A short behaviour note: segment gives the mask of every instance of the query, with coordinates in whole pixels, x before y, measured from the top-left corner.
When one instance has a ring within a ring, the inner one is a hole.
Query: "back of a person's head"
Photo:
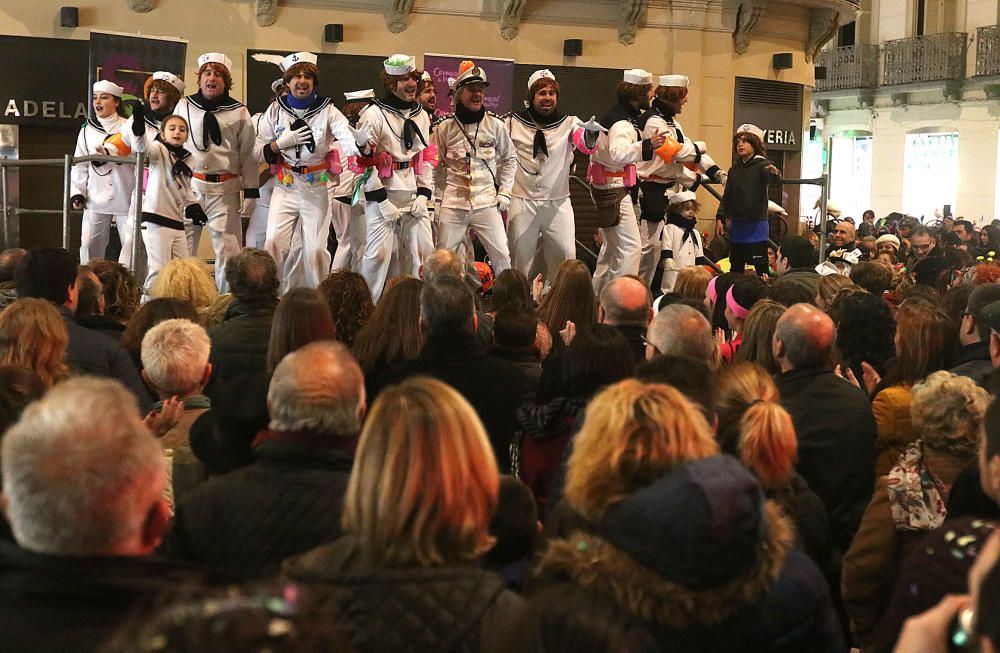
[[[451,276],[460,279],[464,278],[465,272],[463,258],[451,250],[443,249],[437,249],[425,258],[422,266],[421,273],[422,279],[426,282],[431,282],[442,276]]]
[[[740,460],[757,478],[764,489],[778,488],[787,484],[792,476],[797,455],[797,441],[795,429],[790,414],[774,399],[753,402],[744,411],[739,422],[738,455]]]
[[[565,497],[571,507],[595,524],[607,507],[634,491],[651,483],[662,474],[682,463],[718,454],[718,446],[702,413],[676,389],[663,384],[647,384],[634,379],[627,379],[603,390],[588,405],[583,427],[575,438],[567,470]]]
[[[779,250],[780,256],[788,259],[787,266],[790,268],[802,268],[814,266],[817,262],[817,252],[808,238],[802,236],[792,235],[785,238],[781,243]]]
[[[499,347],[512,349],[527,348],[534,344],[537,330],[537,320],[531,311],[511,309],[498,312],[494,320],[493,329],[494,343]]]
[[[44,398],[27,407],[18,423],[9,430],[3,440],[2,456],[3,490],[8,503],[7,513],[16,539],[21,546],[35,552],[59,555],[85,555],[136,554],[143,530],[162,503],[165,478],[162,448],[142,422],[135,397],[116,381],[87,377],[66,380],[49,391]]]
[[[793,368],[821,365],[829,363],[836,337],[836,333],[832,320],[825,313],[814,306],[806,304],[796,304],[784,312],[775,326],[774,340],[783,342],[785,357]]]
[[[603,387],[615,383],[632,375],[636,363],[631,346],[617,328],[603,324],[592,324],[580,328],[570,345],[566,349],[562,362],[560,391],[567,397],[588,397]]]
[[[338,334],[327,299],[321,291],[309,288],[296,288],[287,292],[278,303],[272,324],[266,359],[268,370],[272,372],[284,356],[311,342],[319,340],[334,340]]]
[[[709,287],[714,293],[715,300],[712,303],[712,310],[711,321],[713,329],[729,329],[728,322],[725,317],[725,312],[727,303],[726,298],[728,291],[736,281],[746,275],[734,272],[728,272],[715,278],[715,284],[710,282]]]
[[[990,402],[990,394],[969,377],[956,375],[946,371],[938,371],[929,375],[912,388],[911,416],[913,431],[927,447],[941,451],[948,451],[958,456],[971,457],[978,451],[985,412]]]
[[[628,325],[646,326],[650,318],[651,304],[651,299],[648,288],[640,281],[632,277],[624,276],[613,280],[604,287],[600,295],[599,304],[604,316],[603,321],[608,324],[623,326]]]
[[[980,340],[985,341],[989,340],[990,330],[990,326],[982,321],[982,312],[988,305],[1000,300],[1000,284],[996,283],[991,283],[978,286],[972,291],[968,298],[965,311],[972,316],[976,323],[977,330]]]
[[[255,304],[267,304],[276,301],[280,283],[275,260],[265,251],[254,248],[244,248],[238,255],[227,260],[225,268],[225,277],[232,293],[240,302]]]
[[[516,477],[505,475],[500,477],[498,498],[496,508],[490,523],[489,532],[497,541],[484,557],[484,562],[494,568],[500,568],[515,562],[528,559],[532,554],[538,533],[538,518],[536,502],[530,488]]]
[[[703,266],[689,266],[679,272],[674,284],[674,291],[683,298],[703,301],[709,280],[712,278],[712,273]]]
[[[109,318],[123,322],[128,321],[139,307],[142,291],[133,274],[128,268],[118,262],[101,259],[91,261],[88,265],[100,279],[105,303],[105,315]]]
[[[386,290],[371,316],[362,327],[355,338],[352,349],[366,375],[380,366],[388,366],[418,356],[422,341],[419,325],[421,292],[424,282],[414,278],[404,278]]]
[[[882,374],[886,363],[895,354],[893,341],[896,329],[896,324],[888,307],[881,297],[862,291],[841,293],[831,308],[831,317],[836,316],[837,345],[843,363],[859,370],[861,361],[867,362]]]
[[[492,301],[493,310],[499,313],[507,311],[515,311],[522,312],[534,310],[531,294],[531,286],[526,276],[521,272],[509,267],[497,276],[493,286]]]
[[[716,418],[715,397],[715,369],[705,361],[689,357],[665,354],[655,357],[638,365],[635,371],[635,377],[646,383],[655,383],[668,385],[675,388],[700,408],[708,424],[713,424]]]
[[[734,283],[725,296],[725,301],[729,310],[735,317],[740,319],[740,313],[751,311],[757,302],[765,298],[767,291],[767,286],[758,276],[744,274]]]
[[[41,398],[48,388],[42,379],[36,372],[24,367],[12,365],[0,365],[0,439],[5,431],[18,421],[25,408],[32,402]]]
[[[551,333],[555,334],[564,328],[566,321],[572,321],[578,327],[595,322],[597,314],[597,299],[594,293],[590,271],[583,262],[575,259],[570,259],[560,264],[548,294],[544,296],[539,309],[539,316],[545,323]]]
[[[759,365],[770,373],[778,373],[778,367],[773,355],[772,339],[776,324],[786,309],[784,305],[768,299],[762,299],[756,303],[744,320],[743,337],[742,342],[735,355],[734,360],[751,362]]]
[[[651,322],[647,331],[647,341],[662,355],[687,356],[706,362],[714,362],[716,347],[712,334],[711,325],[701,312],[689,306],[680,303],[669,305],[661,309]]]
[[[718,416],[717,438],[724,453],[738,455],[737,441],[739,434],[739,423],[746,409],[755,401],[776,401],[780,398],[775,384],[768,372],[758,365],[750,362],[737,362],[726,366],[719,371],[715,388],[716,409]]]
[[[471,336],[474,332],[475,301],[472,291],[460,278],[446,275],[436,277],[433,281],[425,282],[421,292],[421,320],[425,336],[429,339],[466,335]]]
[[[850,272],[850,278],[852,282],[869,292],[880,297],[884,292],[888,290],[892,282],[893,271],[890,265],[877,261],[865,261],[853,266]]]
[[[0,252],[0,283],[9,282],[14,280],[14,274],[17,267],[27,254],[27,250],[20,248],[10,248]]]
[[[74,314],[79,317],[100,315],[101,311],[102,288],[99,279],[89,266],[79,266],[75,284],[77,295],[77,304]]]
[[[910,384],[916,383],[932,372],[944,369],[953,349],[957,344],[957,329],[948,316],[938,307],[922,300],[904,300],[897,313],[897,336],[898,348],[893,375],[895,382]]]
[[[77,272],[77,264],[73,257],[67,250],[60,248],[31,249],[15,269],[14,278],[18,296],[23,298],[30,297],[48,300],[57,305],[64,305],[69,297],[69,288],[74,285]]]
[[[170,319],[159,323],[146,332],[142,340],[141,357],[144,375],[157,392],[164,395],[184,397],[200,390],[207,381],[207,368],[210,351],[210,340],[203,327],[187,319]]]
[[[189,301],[175,298],[156,298],[144,303],[135,313],[129,321],[122,335],[122,346],[133,355],[136,361],[139,361],[142,341],[147,331],[160,322],[170,319],[185,319],[195,322],[199,322],[199,317],[196,309]]]
[[[53,305],[44,299],[23,298],[14,302],[0,313],[0,364],[21,366],[35,371],[46,385],[50,386],[69,375],[65,357],[69,339],[65,321]]]
[[[825,311],[829,310],[838,292],[853,285],[851,279],[841,274],[828,274],[830,275],[821,276],[817,282],[816,296],[814,300],[818,302],[820,308]]]
[[[499,482],[496,461],[484,429],[473,407],[456,391],[445,383],[424,377],[414,377],[381,392],[364,424],[346,496],[342,521],[346,532],[357,535],[361,557],[374,566],[432,566],[476,559],[488,550],[493,542],[488,526],[496,508]]]
[[[282,431],[294,431],[309,430],[330,436],[353,437],[359,432],[365,409],[364,378],[357,362],[342,343],[325,340],[311,343],[285,356],[275,368],[268,391],[267,398],[271,416],[270,429]]]
[[[214,279],[206,265],[200,258],[194,257],[173,258],[159,272],[150,293],[153,298],[172,297],[189,301],[198,309],[208,308],[214,302],[218,295]]]
[[[369,287],[363,276],[355,272],[344,270],[335,270],[319,285],[319,290],[326,298],[336,329],[336,338],[351,348],[355,338],[363,325],[372,314],[375,308]]]

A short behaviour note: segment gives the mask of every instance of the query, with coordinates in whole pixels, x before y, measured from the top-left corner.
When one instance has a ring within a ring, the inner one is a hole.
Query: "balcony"
[[[952,80],[961,82],[965,77],[968,36],[965,32],[934,34],[888,41],[884,45],[884,62],[883,85],[897,85]]]
[[[1000,25],[978,27],[976,37],[976,70],[975,75],[979,77],[1000,75]]]
[[[874,45],[857,45],[830,49],[820,52],[815,59],[816,66],[826,66],[826,79],[816,79],[816,88],[817,92],[859,89],[872,89],[878,84],[879,47]]]

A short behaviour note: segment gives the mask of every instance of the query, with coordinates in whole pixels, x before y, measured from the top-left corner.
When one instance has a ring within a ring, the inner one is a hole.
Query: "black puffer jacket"
[[[193,562],[245,578],[261,577],[277,571],[284,558],[304,552],[340,536],[340,517],[352,464],[353,437],[339,442],[329,436],[307,433],[262,432],[254,445],[254,465],[216,477],[201,485],[178,504],[172,528],[165,541],[164,552],[169,558]]]
[[[266,356],[277,299],[252,305],[236,299],[228,308],[222,323],[209,331],[211,342],[210,362],[213,366],[212,383],[223,383],[234,376],[243,373],[257,373],[266,374]]]
[[[765,168],[772,163],[763,157],[755,156],[744,162],[737,157],[729,171],[724,193],[716,214],[717,219],[729,218],[735,221],[748,222],[768,219],[768,206],[767,187],[773,176]]]
[[[301,584],[308,595],[326,609],[350,637],[353,649],[359,653],[390,651],[397,653],[475,653],[494,650],[498,641],[523,603],[520,597],[506,589],[503,578],[475,566],[452,566],[392,569],[371,569],[363,565],[358,557],[355,538],[348,536],[286,562],[283,568],[285,576]]]

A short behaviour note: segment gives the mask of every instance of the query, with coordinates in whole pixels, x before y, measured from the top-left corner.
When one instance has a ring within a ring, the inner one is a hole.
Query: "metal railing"
[[[976,38],[976,76],[983,76],[1000,75],[1000,25],[977,27]]]
[[[878,82],[879,49],[877,45],[856,45],[829,49],[819,53],[815,60],[816,66],[826,66],[826,79],[816,79],[816,91],[874,88]]]
[[[964,32],[932,34],[888,41],[884,43],[884,62],[883,85],[895,85],[922,82],[948,80],[964,80],[966,71],[966,59],[968,43],[968,34]]]
[[[62,214],[62,248],[70,249],[71,178],[73,166],[78,163],[99,162],[135,165],[135,186],[133,194],[133,224],[131,260],[136,261],[138,257],[141,237],[142,188],[145,153],[138,152],[132,157],[117,157],[105,155],[91,155],[76,157],[67,154],[63,159],[0,159],[0,229],[6,246],[10,247],[9,226],[11,215],[50,214]],[[63,167],[64,192],[62,209],[29,209],[9,206],[8,178],[7,169],[22,167]]]

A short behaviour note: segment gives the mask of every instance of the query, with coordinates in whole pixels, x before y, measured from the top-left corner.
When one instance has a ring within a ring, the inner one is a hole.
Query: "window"
[[[935,209],[942,209],[945,204],[951,205],[953,214],[961,212],[956,206],[958,159],[958,132],[913,133],[906,135],[903,165],[903,186],[902,207],[904,212],[931,221]]]
[[[842,212],[844,217],[849,216],[859,221],[863,212],[871,207],[872,148],[873,140],[871,136],[844,135],[832,138],[832,154],[830,162],[830,198]]]
[[[836,42],[837,47],[853,46],[856,42],[856,34],[857,22],[853,21],[839,27]]]

